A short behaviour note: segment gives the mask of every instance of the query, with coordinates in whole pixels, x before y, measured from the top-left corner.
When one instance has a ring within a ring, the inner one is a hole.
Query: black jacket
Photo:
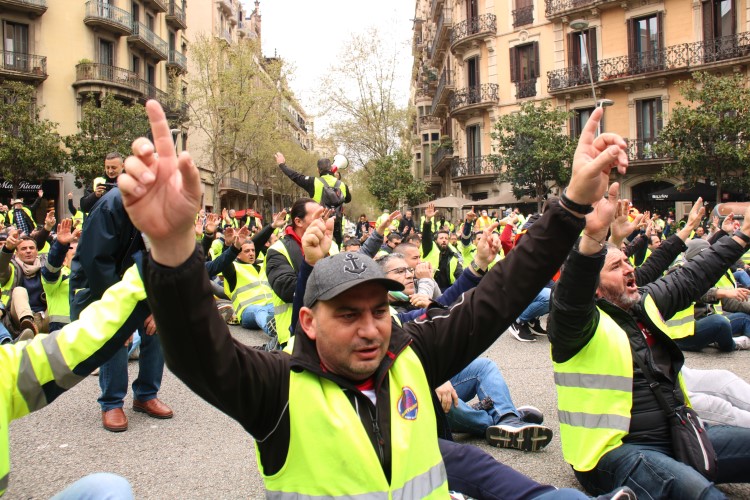
[[[376,373],[377,417],[381,440],[377,439],[370,412],[375,406],[349,381],[322,371],[314,342],[305,335],[297,335],[293,356],[280,352],[263,352],[244,345],[232,337],[216,309],[201,253],[197,250],[185,263],[176,268],[165,268],[150,260],[145,265],[144,278],[149,302],[156,320],[167,366],[197,394],[239,422],[256,440],[261,452],[261,465],[266,475],[278,472],[286,459],[290,434],[288,408],[290,370],[306,370],[335,381],[361,408],[361,423],[371,439],[374,449],[382,452],[381,466],[390,478],[390,429],[389,392],[387,372],[393,359],[387,355]],[[394,356],[410,345],[421,361],[430,385],[436,387],[457,373],[490,346],[527,306],[558,269],[585,223],[555,204],[531,230],[513,253],[493,267],[474,290],[466,293],[448,313],[393,328],[389,350]]]
[[[599,274],[605,260],[606,250],[590,256],[584,256],[574,249],[570,254],[552,296],[548,329],[553,361],[561,363],[570,359],[583,349],[593,336],[599,324],[599,307],[617,322],[636,346],[635,351],[654,371],[668,402],[673,405],[680,403],[682,396],[676,385],[677,375],[684,362],[683,354],[673,341],[651,326],[644,307],[646,297],[651,295],[664,320],[668,320],[676,313],[684,309],[701,296],[716,282],[728,266],[744,253],[744,249],[729,237],[702,253],[675,272],[640,286],[641,300],[627,311],[603,299],[594,299],[599,282]],[[634,363],[633,396],[630,430],[624,441],[628,442],[668,444],[670,440],[667,420],[639,367]],[[648,348],[642,330],[643,327],[655,337],[655,344]]]
[[[292,303],[296,287],[298,271],[303,258],[302,251],[299,245],[290,235],[285,235],[281,240],[286,248],[292,263],[291,265],[285,256],[273,249],[269,249],[266,254],[266,275],[270,286],[276,295],[286,302]]]

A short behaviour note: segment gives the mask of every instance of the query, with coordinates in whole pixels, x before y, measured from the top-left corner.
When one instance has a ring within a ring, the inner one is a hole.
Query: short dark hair
[[[327,158],[322,158],[317,161],[317,166],[319,173],[322,173],[329,172],[331,168],[331,161]]]
[[[388,241],[391,242],[397,240],[395,239],[401,240],[403,239],[402,235],[400,233],[393,231],[395,232],[390,232],[387,238]]]
[[[343,244],[344,248],[345,248],[353,246],[361,247],[361,243],[358,239],[354,238],[350,238],[346,240],[345,240]]]
[[[402,242],[402,243],[396,246],[393,250],[394,253],[398,253],[404,255],[405,255],[404,250],[410,249],[414,249],[419,250],[419,246],[412,243],[406,242]]]
[[[406,237],[405,243],[410,243],[415,241],[420,242],[421,242],[421,234],[419,233],[412,233]]]
[[[305,197],[296,200],[293,204],[290,211],[290,220],[293,227],[295,218],[304,219],[307,214],[306,209],[306,203],[316,203],[313,199]]]
[[[113,152],[108,153],[105,158],[105,160],[120,159],[122,159],[122,155],[118,152],[117,151],[113,151]]]

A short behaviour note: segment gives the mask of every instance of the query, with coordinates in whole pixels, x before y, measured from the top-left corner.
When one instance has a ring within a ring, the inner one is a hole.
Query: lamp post
[[[591,66],[592,62],[590,59],[590,54],[588,37],[588,33],[582,33],[581,39],[582,38],[586,55],[586,64],[588,71],[592,94],[592,97],[595,102],[595,107],[608,107],[613,105],[614,101],[610,99],[601,99],[597,100],[594,84]],[[575,19],[568,24],[573,30],[582,32],[589,27],[588,21],[581,19]],[[601,122],[597,130],[597,135],[601,134]]]

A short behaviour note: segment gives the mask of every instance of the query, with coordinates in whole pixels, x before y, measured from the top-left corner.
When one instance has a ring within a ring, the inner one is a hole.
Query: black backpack
[[[322,194],[320,204],[326,208],[335,210],[338,213],[344,203],[344,196],[341,189],[341,181],[337,180],[333,186],[330,186],[324,178],[320,177],[319,179],[323,184]]]

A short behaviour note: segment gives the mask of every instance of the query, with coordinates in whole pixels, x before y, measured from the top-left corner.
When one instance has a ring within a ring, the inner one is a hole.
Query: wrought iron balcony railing
[[[435,116],[429,115],[420,116],[419,119],[420,128],[439,127],[441,122],[440,118]]]
[[[603,59],[592,65],[592,75],[595,82],[600,82],[643,74],[658,72],[690,69],[701,65],[723,61],[750,55],[750,31],[706,41],[686,43],[670,46],[659,50],[647,51],[632,55]],[[552,92],[586,84],[590,81],[586,65],[565,68],[548,72],[548,90]]]
[[[452,112],[464,107],[476,104],[495,102],[499,101],[499,84],[483,84],[455,91],[451,95],[448,106],[450,111]]]
[[[436,112],[441,103],[445,101],[445,93],[447,92],[447,88],[453,86],[452,81],[452,73],[449,69],[444,69],[442,73],[434,96],[430,114],[434,115],[438,114]]]
[[[129,38],[137,37],[143,41],[145,45],[149,47],[152,51],[163,59],[167,59],[169,50],[169,46],[167,42],[161,38],[144,24],[142,22],[134,21],[133,24],[133,36]]]
[[[513,19],[513,27],[516,28],[524,25],[533,24],[534,20],[533,14],[534,12],[534,5],[529,6],[520,8],[521,9],[515,9],[512,11]]]
[[[654,138],[649,139],[637,140],[626,140],[628,148],[627,151],[629,160],[632,161],[665,160],[670,160],[673,158],[668,154],[658,154],[655,150],[655,145],[658,139]]]
[[[90,23],[100,21],[96,24],[100,24],[103,20],[103,24],[112,26],[113,24],[115,29],[119,28],[123,32],[132,34],[133,24],[131,13],[125,10],[101,1],[90,0],[85,3],[85,14],[84,23]]]
[[[126,69],[108,65],[96,63],[79,63],[76,67],[76,82],[94,81],[114,84],[120,87],[124,87],[135,92],[142,92],[141,85],[141,81],[137,73]]]
[[[46,63],[47,59],[46,56],[42,56],[17,52],[1,50],[0,54],[2,58],[0,62],[0,73],[17,73],[32,78],[43,79],[47,77]]]
[[[486,175],[497,175],[499,173],[491,156],[478,156],[480,157],[454,158],[451,170],[451,174],[454,179],[462,177]]]
[[[545,16],[548,18],[552,18],[576,9],[611,3],[620,3],[619,0],[545,0]]]
[[[176,50],[169,50],[169,57],[168,61],[170,65],[174,65],[178,66],[182,70],[186,70],[187,66],[187,59],[185,55],[180,52]]]
[[[457,23],[452,29],[450,42],[452,46],[474,35],[488,33],[496,33],[497,27],[496,16],[493,14],[483,14],[476,17]]]
[[[0,0],[0,7],[7,7],[11,9],[28,12],[33,16],[43,14],[47,9],[47,0]]]
[[[440,147],[431,155],[431,162],[433,174],[438,174],[447,164],[451,163],[454,157],[454,151],[452,147]]]
[[[532,78],[534,79],[523,80],[516,82],[516,98],[519,99],[531,97],[536,96],[537,92],[536,90],[537,78]]]
[[[185,29],[187,28],[186,20],[186,16],[184,11],[181,5],[178,5],[178,1],[182,2],[179,0],[170,0],[169,5],[168,12],[166,18],[167,22],[171,22],[177,24],[180,28]]]

